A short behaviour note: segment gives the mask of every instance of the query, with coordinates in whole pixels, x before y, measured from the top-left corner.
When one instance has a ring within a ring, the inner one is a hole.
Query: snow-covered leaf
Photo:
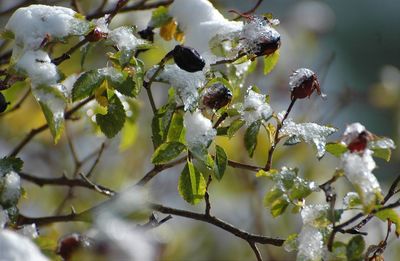
[[[9,208],[15,206],[18,202],[21,195],[21,184],[20,177],[16,172],[12,171],[11,171],[0,177],[0,205],[4,208]]]
[[[253,123],[260,120],[268,120],[272,114],[272,110],[270,106],[266,101],[266,95],[261,94],[257,92],[252,89],[248,89],[246,94],[244,98],[243,106],[242,117],[246,122],[246,126],[250,126]]]
[[[107,114],[103,115],[104,114],[96,114],[96,121],[100,128],[103,133],[109,138],[113,137],[123,128],[125,121],[126,116],[124,108],[119,98],[114,94],[109,100],[108,108],[107,110]]]
[[[178,190],[183,199],[189,203],[194,205],[200,202],[204,197],[206,190],[206,182],[203,176],[195,167],[189,160],[183,170],[180,176],[178,184]]]
[[[186,146],[180,142],[172,141],[171,142],[167,142],[162,144],[157,148],[152,157],[151,160],[153,164],[161,164],[166,163],[174,159],[178,156],[185,150]]]
[[[391,157],[391,150],[396,148],[396,147],[393,140],[385,137],[381,138],[380,137],[375,140],[371,141],[368,145],[368,149],[369,148],[374,152],[373,156],[376,157],[381,158],[387,161],[389,161]]]
[[[343,201],[343,208],[346,209],[351,209],[356,207],[362,205],[361,199],[360,198],[358,194],[354,192],[349,192],[344,196]]]
[[[336,132],[335,128],[324,126],[319,125],[315,123],[298,123],[300,124],[295,123],[289,119],[285,121],[280,133],[281,137],[288,136],[289,138],[296,137],[302,140],[307,143],[312,143],[316,146],[317,150],[317,157],[320,158],[324,155],[325,151],[326,137]]]
[[[57,143],[61,135],[64,128],[64,111],[66,107],[66,96],[60,87],[60,85],[56,86],[52,86],[40,85],[33,89],[33,93],[36,99],[41,107],[47,122],[55,143]]]
[[[107,38],[112,42],[112,44],[117,46],[118,50],[135,50],[140,49],[147,48],[151,47],[151,44],[145,40],[142,39],[135,36],[134,32],[134,28],[130,26],[122,26],[110,31]]]
[[[184,125],[186,129],[186,139],[187,143],[190,148],[199,147],[203,147],[208,148],[212,141],[216,135],[216,131],[213,127],[211,121],[205,117],[203,115],[200,111],[196,111],[192,113],[186,111],[184,118]]]

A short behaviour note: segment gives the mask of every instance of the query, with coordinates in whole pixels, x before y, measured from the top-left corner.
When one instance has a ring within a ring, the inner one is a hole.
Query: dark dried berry
[[[89,247],[91,245],[89,239],[86,237],[76,233],[72,233],[74,234],[67,235],[63,237],[59,240],[56,253],[66,260],[69,260],[72,256],[77,250]]]
[[[291,99],[302,99],[308,97],[310,97],[312,93],[316,90],[318,94],[319,95],[323,94],[321,92],[319,83],[315,73],[310,70],[305,68],[303,68],[296,70],[290,77],[289,85],[291,88]]]
[[[232,97],[232,92],[224,85],[220,83],[216,83],[209,87],[209,89],[208,89],[203,97],[203,104],[208,107],[212,109],[216,109],[217,110],[227,105],[231,101]]]
[[[145,29],[138,32],[138,33],[142,39],[148,40],[149,41],[154,42],[154,34],[153,29],[155,28],[151,27],[146,27]]]
[[[281,44],[280,37],[280,36],[275,37],[277,38],[272,39],[266,38],[265,41],[261,41],[258,45],[258,51],[254,53],[256,54],[254,55],[261,56],[267,56],[274,53],[274,52],[278,50]]]
[[[106,38],[108,34],[103,32],[97,28],[96,28],[90,32],[86,37],[86,39],[90,42],[96,42]]]
[[[372,134],[367,131],[362,131],[359,135],[348,144],[348,148],[350,152],[363,152],[367,147],[368,143],[372,138]]]
[[[200,71],[204,68],[205,64],[204,60],[198,52],[194,49],[193,48],[180,45],[176,45],[172,52],[172,55],[177,66],[182,69],[189,72],[195,72]]]
[[[0,95],[0,113],[4,112],[7,108],[7,107],[9,104],[6,100],[3,94],[1,92]]]

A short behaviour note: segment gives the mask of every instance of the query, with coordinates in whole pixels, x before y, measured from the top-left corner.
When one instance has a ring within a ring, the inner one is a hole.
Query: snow
[[[51,92],[48,89],[36,88],[32,91],[37,101],[44,104],[49,108],[52,113],[55,120],[60,119],[64,117],[64,112],[66,105],[65,100],[61,97],[57,96],[56,94]],[[51,86],[58,89],[58,90],[62,89],[63,86],[59,84]],[[60,90],[63,94],[67,91],[64,90]]]
[[[347,145],[348,145],[359,136],[359,134],[366,130],[366,128],[361,124],[357,122],[355,123],[353,123],[347,126],[345,131],[343,135],[342,142]]]
[[[0,178],[0,185],[1,189],[0,202],[4,205],[15,205],[18,201],[20,197],[21,193],[21,184],[20,177],[16,172],[12,171]]]
[[[308,261],[321,260],[323,256],[324,251],[323,236],[321,232],[315,227],[308,225],[304,225],[298,237],[298,252],[296,260],[301,261]]]
[[[209,43],[212,38],[216,36],[220,36],[223,38],[234,32],[240,32],[243,26],[243,22],[231,21],[225,19],[221,13],[207,0],[175,0],[169,9],[169,14],[174,17],[185,34],[185,45],[196,49],[206,61],[207,65],[215,62],[219,59],[215,55],[211,54]]]
[[[29,76],[34,87],[42,84],[47,85],[51,85],[57,83],[59,76],[57,70],[56,64],[51,63],[51,59],[47,53],[41,50],[36,51],[28,50],[21,57],[16,64],[15,67],[17,70],[21,70]]]
[[[19,228],[18,233],[29,238],[35,239],[36,238],[39,236],[37,228],[35,224],[31,224],[29,225],[24,225],[20,230]]]
[[[108,37],[118,48],[120,50],[132,50],[136,49],[139,45],[142,45],[146,43],[146,41],[138,38],[133,34],[132,29],[124,26],[115,29],[109,32]]]
[[[252,53],[258,53],[261,43],[266,42],[274,42],[280,39],[280,35],[274,28],[270,26],[269,21],[267,21],[262,17],[254,16],[244,24],[241,34],[241,39],[243,39],[242,44],[244,49]],[[279,21],[276,22],[279,23]]]
[[[359,195],[364,206],[374,205],[376,201],[381,195],[381,189],[379,184],[376,178],[371,171],[375,169],[376,165],[372,157],[373,152],[367,148],[363,154],[353,153],[347,152],[341,156],[341,165],[343,169],[348,180],[352,183]]]
[[[0,230],[4,228],[6,224],[9,220],[9,218],[6,210],[4,210],[0,205]]]
[[[194,147],[203,146],[208,147],[209,144],[213,139],[216,135],[216,131],[213,127],[211,121],[203,116],[200,111],[196,111],[192,113],[188,112],[187,111],[184,117],[184,125],[186,129],[186,139],[188,146],[192,148]]]
[[[260,94],[254,91],[249,88],[245,97],[244,98],[243,106],[242,117],[245,121],[247,126],[251,125],[254,122],[262,119],[267,120],[272,114],[272,110],[270,106],[266,101],[266,95]]]
[[[4,230],[0,230],[0,260],[21,261],[27,260],[38,261],[45,261],[49,259],[43,255],[35,244],[27,238],[15,232],[6,229]]]
[[[76,13],[71,9],[57,6],[37,5],[30,5],[30,6],[17,9],[10,18],[4,29],[14,32],[16,45],[25,50],[28,49],[33,50],[39,48],[42,42],[46,37],[57,38],[63,38],[69,35],[78,35],[82,32],[76,29],[78,24],[83,21],[75,18]]]
[[[306,187],[312,191],[318,191],[319,189],[318,185],[314,182],[310,182],[298,177],[294,169],[289,168],[285,167],[282,167],[281,171],[277,174],[272,176],[274,181],[276,182],[276,186],[283,192],[288,194],[292,194],[290,190],[294,189],[298,189],[299,186],[304,187]],[[288,191],[287,186],[288,182],[292,186]]]
[[[204,86],[206,82],[206,78],[203,71],[192,73],[185,71],[181,69],[175,64],[171,65],[166,65],[164,69],[156,79],[160,81],[167,82],[175,88],[178,94],[184,105],[184,110],[193,110],[196,106],[199,99],[199,94],[198,89]],[[146,77],[150,78],[155,71],[156,71],[157,67],[153,67],[147,74]]]
[[[329,208],[329,205],[325,204],[319,204],[315,205],[305,205],[301,212],[301,216],[303,221],[303,224],[309,225],[313,225],[314,221],[321,218],[326,216]]]
[[[280,132],[281,137],[286,136],[293,137],[297,139],[300,139],[307,143],[312,143],[316,146],[317,150],[317,156],[318,158],[322,157],[325,153],[326,137],[336,132],[335,128],[324,126],[319,125],[315,123],[301,123],[297,124],[290,119],[287,119],[284,124]]]
[[[109,31],[108,26],[107,19],[109,15],[107,15],[105,16],[100,18],[93,21],[96,26],[96,28],[99,32],[104,33],[109,33],[110,29]]]
[[[293,73],[289,78],[289,86],[291,89],[292,90],[295,88],[299,87],[305,80],[313,76],[315,73],[309,69],[305,68],[300,68],[293,72]]]

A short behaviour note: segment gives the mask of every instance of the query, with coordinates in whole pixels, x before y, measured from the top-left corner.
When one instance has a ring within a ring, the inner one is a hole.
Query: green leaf
[[[10,157],[5,157],[1,159],[0,160],[0,177],[10,172],[11,171],[19,172],[21,171],[23,166],[23,162],[20,158]]]
[[[166,163],[174,159],[178,156],[185,150],[186,146],[183,144],[179,142],[171,141],[173,142],[167,142],[162,144],[157,148],[152,157],[151,161],[155,164],[161,164]]]
[[[349,261],[356,260],[360,260],[362,257],[363,252],[365,248],[365,242],[362,236],[361,235],[357,235],[351,239],[347,245],[346,252],[347,257]]]
[[[285,241],[283,245],[284,249],[289,252],[296,251],[298,248],[298,244],[297,240],[298,238],[298,234],[296,233],[289,235]]]
[[[165,6],[161,6],[157,8],[152,12],[152,16],[150,21],[149,26],[156,28],[161,27],[172,19],[168,12],[168,8],[165,7]]]
[[[245,123],[245,121],[240,119],[237,119],[231,123],[228,129],[227,134],[229,138],[232,138],[235,134]]]
[[[280,55],[280,51],[278,50],[273,53],[273,54],[266,56],[265,55],[264,62],[264,75],[266,75],[270,73],[273,70],[277,63],[279,59]]]
[[[246,149],[250,157],[253,157],[254,152],[257,145],[257,136],[261,125],[261,121],[260,120],[254,122],[247,128],[244,139]]]
[[[189,160],[183,170],[179,179],[178,184],[178,190],[183,199],[189,203],[194,205],[200,202],[204,197],[206,190],[206,182],[203,176],[194,166]]]
[[[122,104],[116,94],[109,99],[107,114],[103,115],[104,114],[96,114],[96,121],[100,128],[103,133],[109,138],[113,137],[123,128],[125,121],[126,116],[124,108]]]
[[[387,148],[374,148],[373,151],[373,156],[379,158],[386,160],[387,162],[390,161],[391,155],[391,149]]]
[[[341,261],[345,261],[347,260],[346,251],[347,245],[344,243],[340,241],[335,241],[333,244],[333,250],[332,252],[335,258],[336,258],[335,260]]]
[[[198,160],[202,163],[208,168],[213,170],[214,164],[212,157],[208,154],[208,151],[207,147],[203,146],[196,146],[190,148],[190,153],[191,151],[193,157]]]
[[[162,107],[158,109],[158,110],[155,114],[152,121],[152,137],[154,148],[156,148],[167,140],[168,135],[168,131],[175,111],[176,103],[174,102],[170,102]]]
[[[217,136],[226,136],[228,132],[229,127],[217,127]]]
[[[227,156],[223,148],[217,145],[216,146],[215,165],[214,170],[216,171],[214,171],[216,178],[220,181],[222,178],[225,172],[227,165],[228,161]]]
[[[337,157],[339,157],[344,153],[347,151],[347,146],[344,144],[340,142],[330,142],[325,145],[325,150],[331,154]]]
[[[115,70],[115,71],[114,75],[107,75],[106,78],[111,87],[115,89],[122,94],[129,97],[135,97],[137,94],[136,87],[136,83],[133,76],[127,72],[125,71],[120,72],[122,71]]]
[[[277,217],[282,214],[283,214],[287,207],[288,207],[289,203],[286,199],[282,198],[280,198],[276,200],[272,203],[270,210],[273,217]]]
[[[260,170],[256,173],[256,177],[264,177],[271,178],[275,175],[279,173],[279,171],[275,169],[272,169],[268,171],[265,171],[261,169],[262,170]]]
[[[185,130],[183,122],[183,114],[179,112],[175,112],[177,113],[174,113],[170,124],[167,136],[167,141],[178,141],[183,143],[185,139]]]
[[[96,69],[84,73],[80,76],[74,84],[73,86],[72,93],[72,101],[77,101],[85,98],[88,97],[93,94],[96,89],[102,84],[105,79],[105,77],[104,73],[102,73],[101,69]]]
[[[398,238],[400,235],[400,217],[398,213],[393,209],[386,209],[379,211],[374,215],[383,221],[385,221],[389,220],[393,223],[394,223],[396,227],[396,231],[395,232]]]
[[[276,217],[280,215],[285,211],[289,204],[288,199],[282,196],[284,195],[283,191],[276,187],[275,187],[268,192],[267,192],[264,198],[264,206],[271,209],[270,210],[270,211],[273,217]]]
[[[33,94],[36,99],[40,105],[47,122],[55,143],[57,143],[61,136],[62,132],[64,128],[64,111],[66,107],[66,98],[63,92],[56,86],[49,86],[41,85],[33,89]]]

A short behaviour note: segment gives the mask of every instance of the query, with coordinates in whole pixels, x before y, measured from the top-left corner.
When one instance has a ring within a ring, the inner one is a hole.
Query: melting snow
[[[2,188],[0,196],[0,203],[8,205],[15,205],[18,201],[20,197],[21,193],[21,184],[20,177],[16,172],[12,171],[1,177],[0,178],[0,187]]]
[[[324,251],[323,236],[321,232],[315,227],[308,225],[304,225],[298,237],[298,248],[297,261],[308,261],[321,260],[323,256]]]
[[[109,32],[108,37],[118,48],[120,50],[124,49],[127,50],[133,50],[137,48],[137,47],[146,43],[146,41],[138,38],[134,35],[131,28],[124,26],[115,29]]]
[[[299,87],[302,82],[307,79],[314,75],[314,72],[306,68],[300,68],[293,72],[289,79],[289,86],[291,89],[292,90],[297,87]]]
[[[375,169],[376,165],[372,157],[372,150],[366,149],[363,154],[353,153],[347,152],[341,156],[341,164],[346,176],[356,189],[359,194],[364,206],[368,206],[373,205],[381,194],[381,189],[379,184],[375,176],[373,175],[372,170]]]

